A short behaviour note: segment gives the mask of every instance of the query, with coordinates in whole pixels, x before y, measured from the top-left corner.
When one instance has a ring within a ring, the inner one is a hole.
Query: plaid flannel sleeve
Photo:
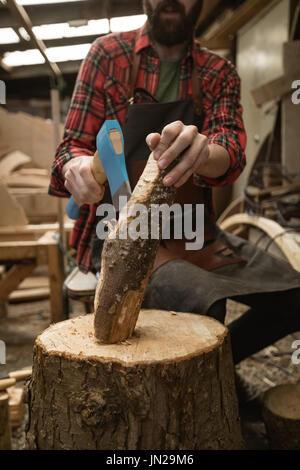
[[[52,165],[49,190],[49,194],[61,197],[67,197],[70,195],[64,185],[64,181],[62,175],[62,167],[72,158],[83,155],[92,156],[96,149],[95,137],[104,120],[105,112],[105,103],[102,90],[105,74],[103,69],[105,58],[101,53],[101,49],[97,39],[92,45],[87,56],[82,63],[76,81],[68,115],[66,121],[63,139],[57,149],[55,159]]]
[[[228,61],[220,72],[215,86],[213,90],[211,103],[207,110],[202,133],[208,137],[208,144],[217,144],[224,147],[228,151],[230,158],[230,166],[227,172],[223,175],[217,178],[210,178],[202,176],[198,174],[194,174],[194,183],[202,187],[221,186],[233,183],[238,177],[244,169],[246,162],[245,152],[246,140],[246,136],[242,116],[242,107],[240,103],[240,79],[234,66]]]

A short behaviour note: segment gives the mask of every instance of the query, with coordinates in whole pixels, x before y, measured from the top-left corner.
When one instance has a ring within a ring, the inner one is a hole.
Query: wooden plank
[[[298,65],[294,70],[287,73],[278,78],[258,87],[251,91],[252,96],[257,107],[259,107],[266,103],[266,102],[282,98],[285,95],[292,92],[292,86],[293,81],[298,80],[300,75],[300,69]]]
[[[16,151],[8,153],[5,157],[1,158],[0,165],[0,175],[9,175],[15,170],[23,165],[27,164],[31,162],[31,158],[27,155],[24,153],[20,151]]]
[[[15,233],[17,230],[21,235],[26,234],[42,234],[46,232],[51,231],[57,232],[59,228],[58,223],[54,223],[50,224],[32,224],[24,225],[18,226],[20,225],[12,225],[8,227],[0,227],[0,235],[5,235],[9,237],[9,235]],[[69,220],[65,222],[65,230],[69,232],[73,229],[74,222]]]
[[[8,300],[13,303],[18,302],[35,300],[49,298],[50,294],[49,279],[47,276],[32,276],[26,278],[19,284],[18,289],[14,291],[9,295]]]
[[[47,248],[48,262],[48,270],[50,290],[51,322],[57,322],[63,320],[63,312],[62,289],[64,281],[64,275],[63,260],[62,255],[57,242],[54,236],[54,232],[49,231],[40,238],[38,242],[41,247],[44,246]]]
[[[0,182],[10,187],[28,187],[32,188],[33,187],[37,187],[37,188],[41,187],[48,188],[50,180],[49,176],[41,175],[25,175],[18,172],[14,172],[13,174],[7,175],[0,175]]]
[[[50,174],[48,170],[40,168],[23,168],[13,173],[14,175],[27,176],[36,176],[44,178],[44,177],[49,179],[50,178]]]
[[[26,264],[13,265],[0,282],[0,302],[4,302],[8,297],[11,292],[15,290],[18,286],[28,275],[32,273],[36,266],[35,262],[34,263]]]
[[[49,298],[50,294],[50,288],[48,287],[36,287],[38,288],[27,289],[17,290],[11,293],[8,298],[9,302],[14,303],[29,301],[33,301],[38,300],[45,299]]]
[[[39,246],[37,241],[29,241],[11,242],[7,241],[5,242],[0,242],[0,263],[4,264],[8,261],[20,261],[32,259],[32,260],[36,260],[41,258],[39,251]]]
[[[49,287],[49,280],[47,276],[30,276],[32,277],[28,277],[22,281],[18,287],[18,290],[34,289],[39,288],[44,288]]]
[[[20,226],[28,224],[28,220],[23,209],[17,201],[14,196],[10,194],[6,186],[0,183],[0,191],[1,209],[0,226],[6,226],[14,224],[20,225]]]
[[[12,429],[16,428],[20,426],[23,420],[25,412],[25,405],[23,401],[24,392],[23,388],[10,387],[7,391],[9,398],[9,405],[10,423]]]
[[[291,194],[300,193],[300,183],[295,183],[293,184],[288,184],[275,186],[271,186],[267,188],[261,189],[255,186],[247,186],[246,190],[249,196],[255,197],[259,200],[268,197],[282,197]]]

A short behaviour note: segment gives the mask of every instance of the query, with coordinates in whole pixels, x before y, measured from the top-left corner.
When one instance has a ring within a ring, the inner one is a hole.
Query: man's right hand
[[[78,156],[67,162],[64,166],[62,172],[65,182],[65,187],[73,196],[77,203],[81,204],[91,204],[99,202],[103,199],[105,190],[104,185],[99,185],[94,179],[91,167],[94,157],[90,156]]]

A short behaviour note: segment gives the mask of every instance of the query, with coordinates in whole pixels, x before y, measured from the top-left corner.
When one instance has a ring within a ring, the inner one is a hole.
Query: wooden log
[[[134,329],[143,299],[144,294],[152,268],[159,244],[159,239],[151,239],[151,204],[167,204],[171,205],[174,201],[176,193],[175,187],[165,187],[162,181],[168,170],[160,171],[156,161],[151,153],[144,170],[137,184],[127,205],[121,212],[118,223],[105,240],[102,254],[101,275],[96,289],[95,302],[95,336],[104,343],[112,343],[122,341],[130,337]],[[148,208],[148,238],[134,240],[128,235],[125,240],[118,237],[124,232],[124,228],[134,221],[134,217],[130,211],[138,204],[142,204]]]
[[[299,385],[291,384],[283,384],[272,388],[266,392],[263,405],[263,417],[266,427],[270,448],[274,450],[300,450],[300,389]]]
[[[118,450],[155,449],[159,450],[176,449],[239,449],[243,447],[234,382],[234,374],[229,336],[226,327],[212,318],[200,315],[153,310],[141,310],[134,334],[130,340],[119,344],[101,344],[93,336],[93,315],[81,316],[52,325],[37,338],[34,349],[33,373],[29,386],[28,396],[30,413],[27,440],[30,449],[113,449]]]
[[[2,391],[1,393],[0,391],[0,450],[10,450],[11,448],[11,436],[9,416],[9,403],[8,405],[9,398],[7,393]]]

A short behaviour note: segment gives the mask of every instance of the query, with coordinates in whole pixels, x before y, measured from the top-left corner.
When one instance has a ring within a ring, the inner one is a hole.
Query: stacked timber
[[[7,188],[14,201],[14,206],[19,205],[24,212],[27,221],[23,221],[25,216],[15,219],[14,225],[57,222],[58,207],[57,199],[48,195],[48,190],[51,165],[54,157],[53,138],[53,126],[51,121],[20,112],[16,113],[9,113],[4,109],[0,109],[0,184]],[[1,217],[0,225],[7,225],[5,219]]]

